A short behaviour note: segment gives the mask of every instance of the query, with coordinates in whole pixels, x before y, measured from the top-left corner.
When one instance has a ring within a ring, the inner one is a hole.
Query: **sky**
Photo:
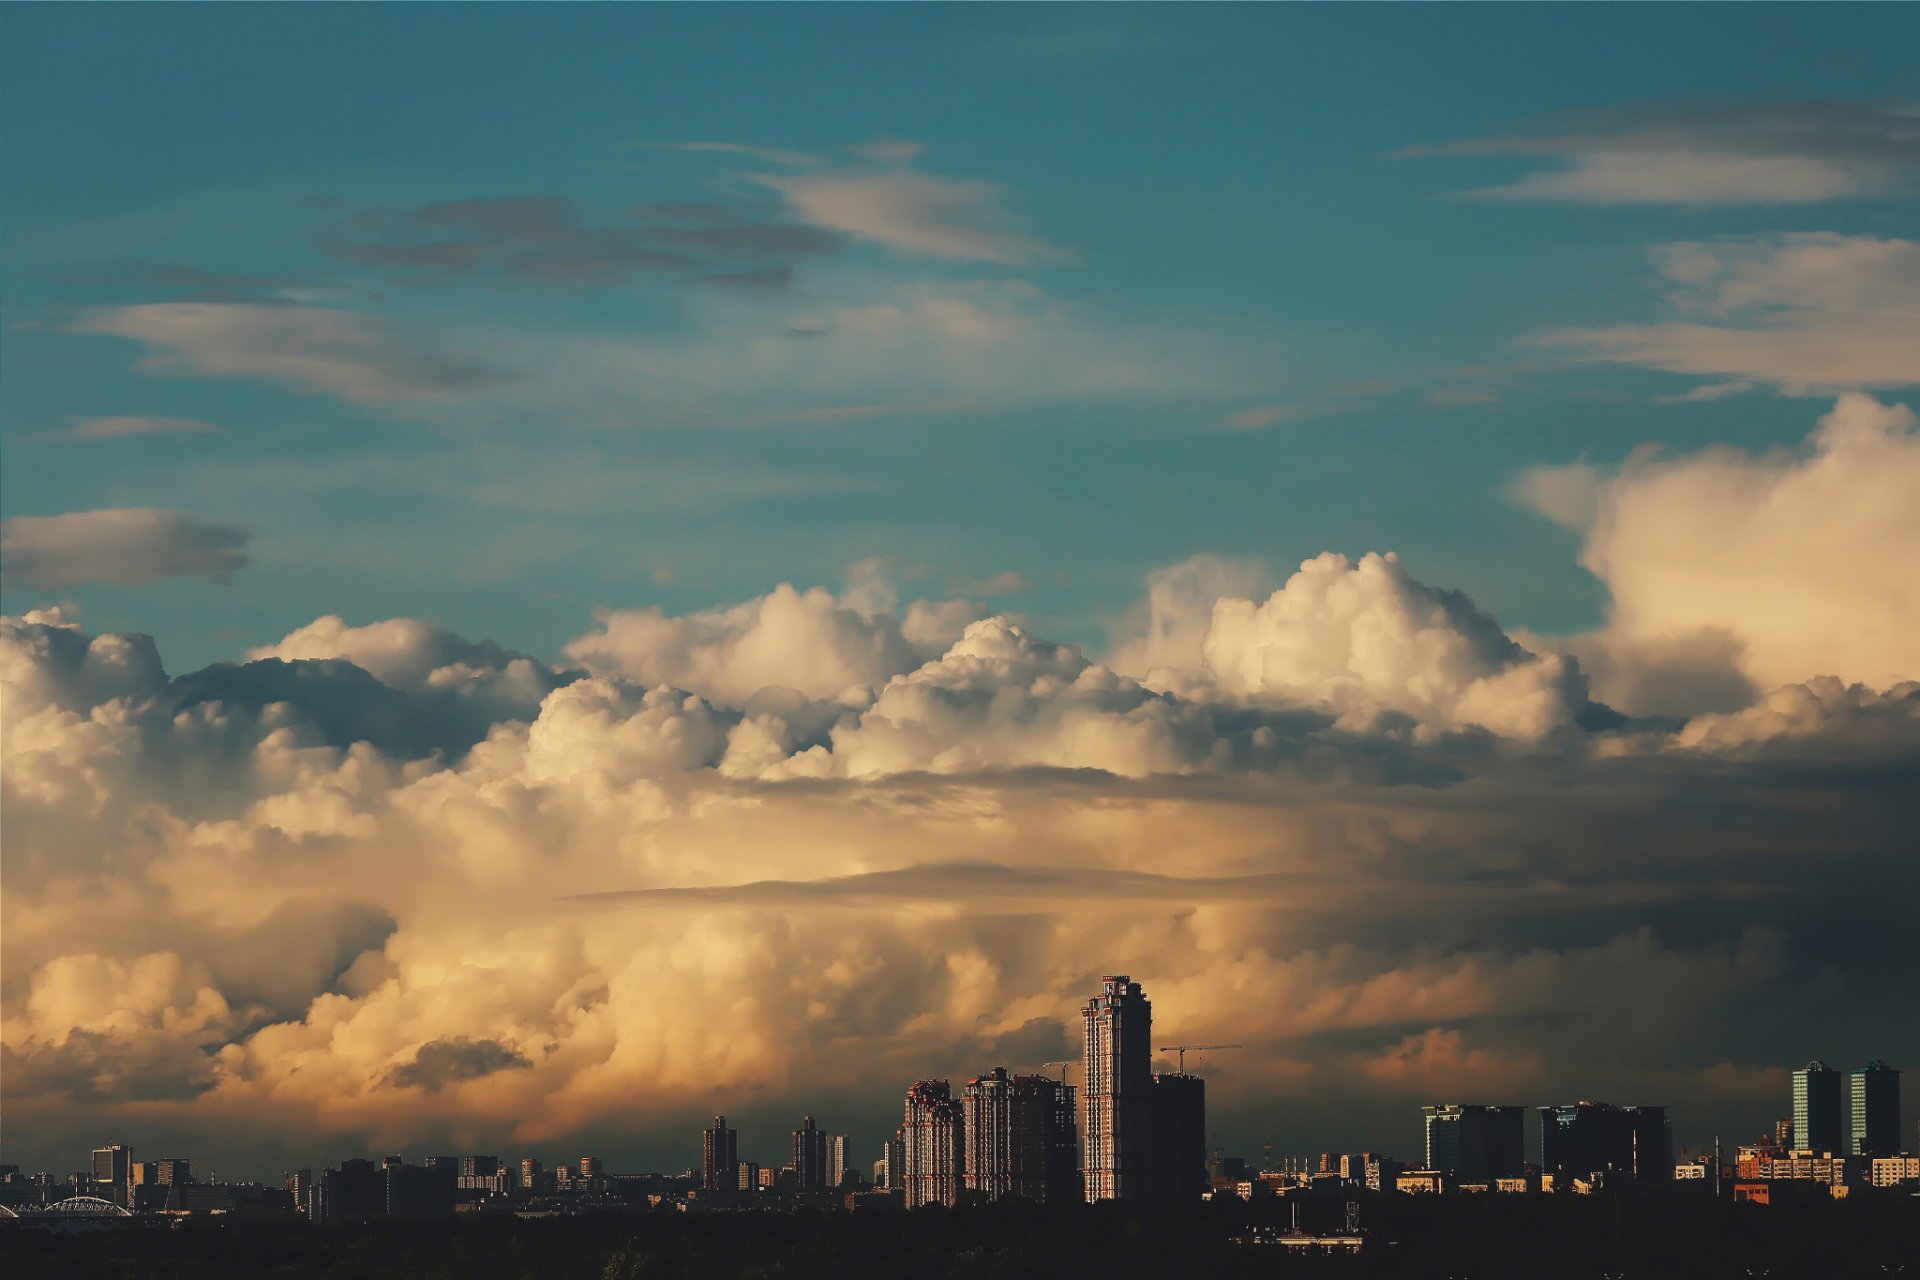
[[[1605,1096],[1673,1105],[1682,1143],[1761,1132],[1805,1059],[1920,1061],[1912,832],[1920,723],[1920,16],[1911,6],[9,6],[0,11],[0,580],[5,738],[0,983],[7,1161],[63,1170],[108,1136],[262,1175],[380,1148],[567,1154],[676,1168],[715,1109],[743,1121],[743,1152],[771,1159],[803,1111],[875,1148],[908,1081],[1069,1057],[1079,1006],[1109,971],[1142,981],[1168,1038],[1248,1045],[1204,1063],[1228,1148],[1416,1150],[1418,1104]]]

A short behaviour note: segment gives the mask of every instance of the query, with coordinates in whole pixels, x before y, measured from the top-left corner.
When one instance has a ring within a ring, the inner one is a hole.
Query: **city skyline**
[[[595,1154],[611,1169],[688,1167],[693,1137],[724,1116],[741,1164],[867,1169],[924,1080],[946,1136],[974,1086],[994,1133],[1031,1155],[1034,1077],[1105,1045],[1078,1091],[1095,1190],[1131,1197],[1126,1167],[1211,1146],[1414,1154],[1422,1106],[1646,1107],[1567,1123],[1657,1148],[1662,1107],[1682,1147],[1769,1131],[1791,1073],[1817,1057],[1801,1128],[1886,1142],[1881,1061],[1920,1063],[1913,797],[1920,789],[1920,69],[1920,6],[94,5],[0,4],[0,1069],[3,1163],[56,1170],[116,1142],[234,1177],[406,1153]],[[1031,1175],[1012,1144],[995,1186]]]

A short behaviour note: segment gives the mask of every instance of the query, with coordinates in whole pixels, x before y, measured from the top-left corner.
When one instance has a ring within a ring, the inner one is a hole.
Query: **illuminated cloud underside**
[[[1631,721],[1591,698],[1578,660],[1520,646],[1465,597],[1420,583],[1393,557],[1312,559],[1264,601],[1243,597],[1258,573],[1215,560],[1156,574],[1145,633],[1106,664],[958,601],[897,608],[883,584],[770,595],[686,618],[615,610],[570,646],[562,668],[402,618],[359,628],[325,617],[236,664],[169,679],[144,636],[91,635],[55,610],[5,622],[5,1048],[11,1124],[68,1133],[111,1117],[237,1150],[290,1158],[423,1143],[508,1150],[578,1138],[672,1152],[703,1110],[799,1109],[831,1091],[857,1125],[884,1123],[900,1083],[922,1075],[1067,1056],[1073,1009],[1102,970],[1127,969],[1147,982],[1168,1035],[1253,1046],[1212,1070],[1221,1115],[1269,1114],[1311,1098],[1324,1123],[1437,1095],[1619,1090],[1712,1114],[1774,1106],[1783,1021],[1815,1039],[1845,1005],[1881,1001],[1890,1027],[1920,1025],[1920,999],[1898,982],[1902,907],[1919,891],[1898,778],[1920,760],[1920,685],[1849,686],[1808,669],[1764,700],[1684,722]],[[1866,403],[1842,403],[1821,441],[1871,415]]]

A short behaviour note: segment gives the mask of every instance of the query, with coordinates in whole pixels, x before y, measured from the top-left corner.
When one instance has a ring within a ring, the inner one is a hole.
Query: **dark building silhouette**
[[[715,1193],[738,1190],[738,1156],[737,1131],[727,1126],[725,1116],[715,1116],[712,1127],[702,1131],[702,1157],[700,1186],[702,1190]]]
[[[1848,1096],[1850,1116],[1849,1153],[1857,1155],[1891,1155],[1900,1153],[1900,1073],[1881,1060],[1875,1059],[1849,1073]]]
[[[1185,1073],[1162,1073],[1153,1075],[1152,1104],[1153,1125],[1150,1152],[1155,1175],[1154,1195],[1160,1199],[1199,1199],[1209,1185],[1204,1079]]]
[[[1426,1167],[1453,1175],[1457,1181],[1473,1184],[1490,1182],[1495,1179],[1523,1177],[1525,1172],[1524,1109],[1516,1106],[1448,1105],[1425,1106]]]
[[[1671,1130],[1664,1106],[1617,1107],[1610,1104],[1583,1101],[1575,1104],[1540,1108],[1540,1144],[1542,1172],[1572,1179],[1598,1173],[1648,1182],[1671,1180],[1674,1168]]]
[[[1152,1163],[1153,1085],[1151,1066],[1151,1004],[1126,974],[1103,977],[1101,989],[1082,1010],[1084,1024],[1083,1127],[1085,1197],[1089,1201],[1151,1198],[1159,1192],[1159,1181]]]
[[[1047,1203],[1071,1203],[1084,1201],[1084,1185],[1080,1169],[1081,1151],[1079,1127],[1078,1090],[1064,1080],[1049,1080],[1048,1105],[1051,1115],[1048,1128]]]
[[[315,1181],[309,1216],[316,1222],[349,1221],[385,1215],[386,1193],[383,1168],[370,1160],[356,1158],[343,1161],[338,1168],[326,1170]]]
[[[457,1163],[451,1157],[442,1157],[431,1166],[389,1165],[383,1170],[385,1211],[389,1218],[409,1219],[451,1215],[454,1211]]]
[[[1817,1059],[1792,1074],[1793,1132],[1792,1149],[1838,1153],[1844,1150],[1842,1090],[1840,1072]]]
[[[792,1165],[795,1176],[795,1189],[803,1192],[829,1190],[827,1133],[816,1128],[813,1116],[804,1116],[802,1127],[792,1131]]]

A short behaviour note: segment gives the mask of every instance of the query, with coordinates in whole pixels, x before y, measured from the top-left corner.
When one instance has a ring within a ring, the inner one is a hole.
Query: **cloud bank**
[[[1903,911],[1917,889],[1905,786],[1920,763],[1920,687],[1794,683],[1748,706],[1674,725],[1624,721],[1592,703],[1576,660],[1522,646],[1464,596],[1419,582],[1396,557],[1327,554],[1257,600],[1258,568],[1202,559],[1155,576],[1135,676],[964,602],[897,603],[887,583],[863,571],[842,592],[790,588],[702,614],[617,609],[568,647],[566,670],[407,618],[357,626],[327,616],[236,663],[171,677],[146,636],[95,635],[53,610],[0,623],[6,843],[1,1031],[12,1146],[45,1160],[97,1131],[186,1136],[223,1159],[312,1162],[366,1149],[564,1150],[577,1143],[677,1167],[699,1115],[817,1112],[866,1143],[892,1127],[900,1084],[928,1073],[1067,1057],[1075,1008],[1100,973],[1121,966],[1147,981],[1166,1035],[1250,1045],[1210,1071],[1219,1122],[1248,1143],[1288,1114],[1303,1142],[1406,1140],[1411,1103],[1479,1081],[1519,1100],[1617,1091],[1674,1103],[1687,1125],[1760,1124],[1779,1108],[1778,1068],[1806,1053],[1912,1055],[1920,1005],[1902,973]],[[1849,448],[1898,434],[1848,403],[1822,436]]]

